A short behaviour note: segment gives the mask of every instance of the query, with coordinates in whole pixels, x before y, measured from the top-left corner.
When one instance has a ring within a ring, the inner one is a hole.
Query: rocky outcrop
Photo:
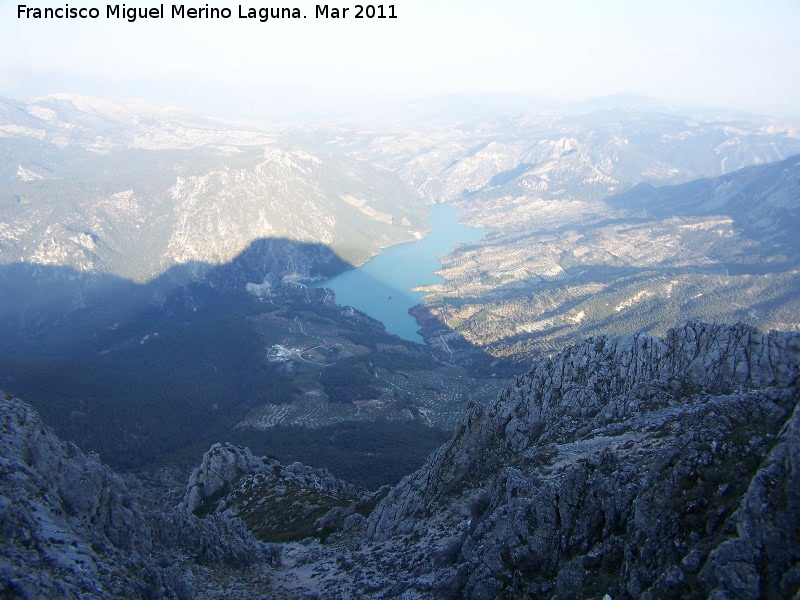
[[[270,461],[264,458],[254,457],[249,449],[237,447],[229,444],[215,444],[204,455],[199,466],[192,473],[188,482],[186,494],[180,505],[184,509],[193,512],[200,508],[204,501],[219,496],[221,491],[227,490],[232,482],[238,479],[244,474],[253,473],[266,466]]]
[[[326,469],[315,469],[297,462],[286,466],[273,459],[253,456],[249,449],[227,444],[214,444],[204,455],[199,467],[195,469],[190,477],[186,493],[179,507],[199,515],[212,514],[240,518],[256,536],[265,541],[290,541],[320,534],[334,522],[341,528],[336,516],[340,510],[353,515],[356,503],[369,501],[369,494],[361,489],[335,478]],[[331,516],[324,518],[330,510]]]
[[[98,455],[86,456],[73,444],[60,441],[30,406],[17,399],[7,397],[0,402],[0,596],[27,598],[192,598],[205,566],[242,568],[267,561],[268,549],[253,539],[240,522],[222,516],[204,521],[183,511],[146,511],[141,508],[123,480],[100,462]]]
[[[777,443],[754,477],[738,510],[731,518],[731,525],[735,527],[736,535],[713,550],[699,575],[700,580],[715,594],[739,597],[796,597],[800,589],[800,488],[800,471],[798,467],[800,444],[800,407],[796,406],[792,415],[780,433]]]
[[[123,482],[95,457],[57,439],[27,404],[8,398],[0,406],[0,595],[31,597],[247,597],[259,594],[274,598],[604,598],[794,598],[800,591],[800,334],[766,333],[745,325],[725,326],[690,323],[659,340],[646,335],[592,338],[538,363],[488,407],[471,406],[451,440],[392,490],[371,496],[323,471],[296,464],[287,466],[228,444],[214,444],[191,476],[181,505],[174,510],[144,511]],[[254,541],[252,533],[263,540],[288,542],[281,548]],[[245,566],[258,576],[242,577]]]
[[[420,471],[404,479],[381,503],[367,521],[366,539],[383,546],[403,537],[419,539],[417,547],[447,547],[445,564],[432,569],[438,580],[449,582],[443,590],[426,589],[432,595],[477,598],[524,597],[706,597],[790,597],[800,589],[800,550],[797,425],[800,335],[773,332],[767,335],[747,325],[722,326],[691,323],[659,340],[646,335],[592,338],[539,363],[489,407],[472,406],[451,441],[434,454]]]

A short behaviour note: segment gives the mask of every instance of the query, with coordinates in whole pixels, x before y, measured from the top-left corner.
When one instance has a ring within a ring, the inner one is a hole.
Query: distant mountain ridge
[[[277,236],[305,243],[325,243],[345,261],[359,265],[385,246],[415,239],[426,231],[427,203],[391,173],[326,150],[313,155],[274,133],[265,133],[253,125],[225,123],[174,109],[159,109],[140,103],[60,95],[29,102],[0,100],[0,147],[5,158],[0,165],[0,180],[4,183],[0,201],[0,250],[3,262],[21,261],[71,267],[87,272],[112,274],[146,282],[172,266],[192,261],[220,264],[230,260],[257,239]]]
[[[798,298],[800,263],[795,237],[800,224],[800,154],[776,162],[745,167],[727,174],[673,185],[642,183],[619,193],[591,199],[583,192],[548,198],[555,173],[565,173],[582,158],[578,152],[521,173],[506,185],[517,189],[482,192],[457,202],[469,215],[469,221],[491,231],[491,243],[474,244],[457,249],[445,262],[442,274],[446,281],[427,301],[426,309],[472,342],[487,349],[493,356],[527,356],[534,352],[553,352],[576,336],[643,330],[662,334],[670,324],[694,318],[716,321],[749,320],[767,328],[795,329],[800,321]],[[518,188],[548,170],[547,187],[521,195]],[[611,185],[597,177],[594,185]]]
[[[218,263],[228,260],[257,238],[276,237],[329,245],[344,261],[359,265],[384,247],[425,234],[425,203],[458,199],[465,191],[472,198],[460,206],[467,218],[476,219],[475,210],[498,193],[582,201],[604,197],[643,181],[669,183],[716,175],[748,165],[772,161],[800,151],[800,135],[795,127],[766,118],[710,112],[694,116],[649,98],[629,94],[562,105],[521,102],[518,114],[488,98],[474,102],[488,107],[486,115],[444,125],[421,115],[416,127],[393,124],[392,114],[386,114],[386,125],[309,126],[268,130],[254,123],[206,118],[180,109],[154,107],[138,101],[109,100],[66,94],[58,94],[33,100],[0,99],[0,146],[6,158],[0,163],[0,180],[8,184],[0,198],[0,249],[4,262],[20,260],[74,267],[84,271],[112,273],[143,282],[174,264],[195,261]],[[502,206],[484,225],[513,235],[525,221],[497,221],[511,206]]]
[[[718,215],[730,218],[735,228],[756,240],[762,240],[766,244],[789,244],[794,238],[794,233],[800,226],[800,153],[786,159],[765,165],[746,167],[729,174],[710,179],[701,179],[675,186],[655,187],[645,184],[636,187],[630,191],[610,198],[608,202],[611,206],[633,210],[641,210],[662,218],[685,215]]]

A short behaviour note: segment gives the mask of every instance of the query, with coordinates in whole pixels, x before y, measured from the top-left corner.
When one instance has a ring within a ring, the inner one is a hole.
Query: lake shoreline
[[[431,226],[427,236],[420,239],[391,246],[365,263],[326,280],[310,283],[309,287],[330,289],[335,293],[337,303],[343,306],[350,306],[382,322],[387,332],[416,343],[425,344],[424,339],[419,335],[420,325],[408,311],[421,303],[426,292],[416,290],[444,282],[436,272],[442,268],[437,256],[451,252],[456,244],[475,242],[484,238],[483,229],[458,223],[458,215],[454,207],[446,203],[439,203],[430,206],[432,215],[428,220]]]

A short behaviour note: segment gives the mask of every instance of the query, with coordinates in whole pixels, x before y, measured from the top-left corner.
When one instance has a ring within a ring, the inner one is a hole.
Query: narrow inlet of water
[[[315,283],[311,286],[333,289],[338,305],[351,306],[382,322],[388,332],[410,341],[424,343],[418,332],[420,326],[407,311],[421,302],[424,293],[411,291],[415,287],[442,283],[443,279],[434,273],[442,267],[437,256],[451,252],[455,244],[478,241],[483,238],[483,230],[458,223],[456,209],[447,204],[441,203],[430,206],[432,215],[428,220],[432,228],[426,238],[393,246],[359,267],[347,271],[327,280]]]

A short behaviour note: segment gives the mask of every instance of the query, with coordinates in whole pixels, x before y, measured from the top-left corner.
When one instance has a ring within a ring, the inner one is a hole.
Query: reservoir
[[[415,287],[440,283],[444,280],[434,273],[442,267],[437,257],[450,252],[456,243],[473,242],[483,238],[483,229],[458,224],[456,210],[448,204],[441,203],[430,206],[432,216],[429,220],[432,229],[426,238],[392,246],[359,267],[340,274],[328,280],[316,283],[311,287],[322,287],[332,289],[336,296],[336,303],[342,306],[351,306],[382,322],[388,332],[407,340],[419,343],[425,342],[418,333],[419,325],[407,311],[421,302],[424,293],[411,291]]]

